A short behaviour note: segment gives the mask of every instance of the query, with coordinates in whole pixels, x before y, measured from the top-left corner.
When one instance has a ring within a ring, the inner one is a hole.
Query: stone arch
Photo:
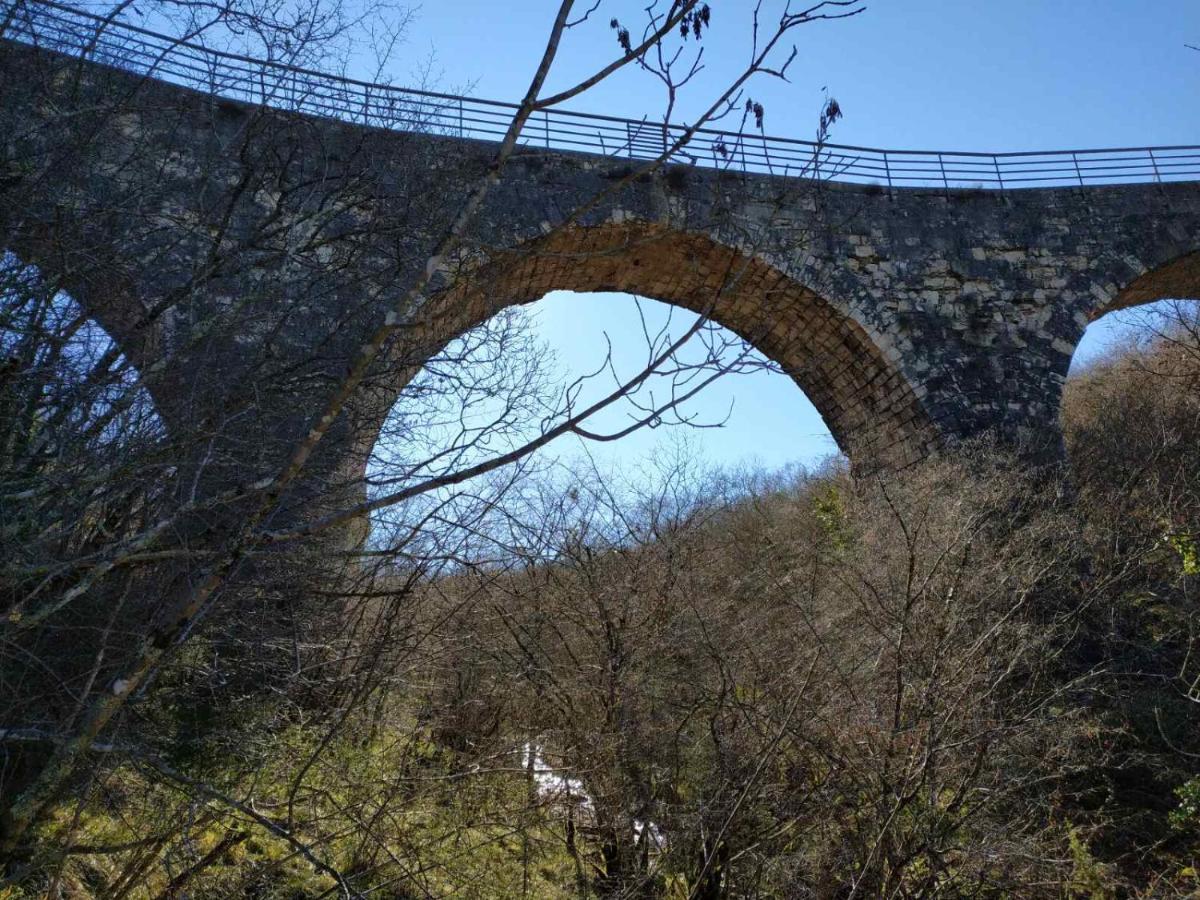
[[[67,226],[61,224],[56,228],[27,228],[6,247],[0,245],[0,252],[10,253],[22,264],[36,267],[45,278],[57,281],[61,288],[87,316],[101,327],[123,356],[143,372],[157,360],[159,339],[156,329],[145,325],[145,309],[139,301],[132,279],[117,266],[118,255],[112,247],[87,242]]]
[[[1065,379],[1089,327],[1109,315],[1169,300],[1200,300],[1200,250],[1181,252],[1178,247],[1170,247],[1160,254],[1164,261],[1147,264],[1129,256],[1122,258],[1122,268],[1129,272],[1128,277],[1115,279],[1104,288],[1097,287],[1081,314],[1076,312],[1071,340],[1058,342],[1055,349],[1059,352],[1055,370],[1061,381]]]
[[[1105,296],[1098,290],[1095,303],[1089,308],[1066,358],[1069,364],[1074,364],[1088,328],[1101,320],[1119,313],[1168,301],[1183,301],[1200,303],[1200,250],[1180,253],[1176,248],[1163,254],[1165,261],[1144,270],[1128,279],[1124,284],[1111,285]],[[1059,419],[1061,424],[1066,413],[1062,404],[1066,396],[1066,391],[1059,390]],[[1077,389],[1089,379],[1087,368],[1078,371]]]
[[[62,278],[10,250],[0,249],[5,269],[5,283],[0,286],[5,315],[0,322],[0,366],[7,367],[14,384],[26,381],[26,397],[36,396],[61,412],[85,411],[89,425],[114,413],[109,425],[94,434],[105,442],[122,439],[119,423],[129,424],[131,415],[161,436],[167,427],[153,393],[146,389],[138,360],[131,358],[115,332],[111,321],[83,300],[74,280]],[[65,419],[52,415],[60,426]],[[29,331],[20,328],[33,324]]]
[[[395,354],[384,394],[372,404],[376,411],[362,442],[367,453],[400,389],[438,348],[506,307],[533,302],[554,290],[632,293],[708,315],[778,364],[801,388],[823,418],[835,440],[856,466],[902,468],[932,453],[940,443],[938,432],[907,377],[860,324],[821,296],[765,262],[699,234],[676,231],[661,225],[639,222],[562,229],[518,247],[465,261],[446,288],[429,300],[409,334],[417,340]]]
[[[1164,300],[1173,299],[1200,300],[1200,249],[1173,258],[1141,274],[1122,287],[1112,300],[1093,309],[1090,316],[1092,322],[1108,313]]]
[[[1188,244],[1173,240],[1130,248],[1126,253],[1110,252],[1098,276],[1090,279],[1091,291],[1064,306],[1055,338],[1045,353],[1053,380],[1054,408],[1061,402],[1061,391],[1088,327],[1111,314],[1166,300],[1200,300],[1200,250],[1186,249]]]
[[[1187,339],[1177,343],[1167,335],[1180,325],[1191,331],[1190,318],[1200,312],[1200,250],[1180,253],[1175,249],[1161,255],[1162,261],[1113,286],[1089,309],[1086,324],[1072,346],[1071,364],[1079,363],[1061,393],[1057,420],[1064,433],[1066,448],[1077,472],[1097,459],[1111,465],[1128,465],[1130,474],[1154,471],[1151,460],[1173,441],[1163,435],[1174,432],[1169,417],[1181,399],[1190,398],[1194,352]],[[1106,319],[1115,329],[1098,342],[1086,357],[1080,355],[1086,333]],[[1137,316],[1125,318],[1121,314],[1135,311]]]

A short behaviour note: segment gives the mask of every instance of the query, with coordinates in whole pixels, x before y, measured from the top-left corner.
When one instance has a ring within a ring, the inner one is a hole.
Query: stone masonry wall
[[[491,145],[442,137],[396,133],[235,104],[12,44],[0,43],[0,125],[8,136],[0,163],[0,244],[62,281],[153,380],[152,391],[168,422],[195,421],[198,406],[214,421],[233,422],[251,404],[258,412],[232,440],[270,465],[268,447],[295,439],[369,330],[393,309],[406,324],[344,428],[341,452],[354,454],[356,472],[398,390],[436,348],[509,304],[530,302],[554,289],[629,291],[710,314],[784,367],[817,406],[839,443],[856,459],[900,467],[955,441],[992,431],[1007,439],[1056,443],[1058,407],[1070,357],[1088,322],[1107,310],[1171,296],[1200,296],[1200,183],[1005,191],[894,190],[678,167],[642,174],[622,160],[523,149],[508,165],[457,257],[443,265],[430,296],[406,308],[400,300],[495,150]],[[271,384],[278,397],[257,396],[255,386]]]

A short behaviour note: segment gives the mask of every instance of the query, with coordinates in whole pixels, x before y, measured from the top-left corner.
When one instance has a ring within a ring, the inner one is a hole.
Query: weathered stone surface
[[[1058,407],[1070,357],[1088,322],[1112,309],[1168,297],[1200,296],[1200,183],[990,191],[893,190],[676,167],[633,178],[630,162],[525,149],[509,164],[468,234],[465,249],[438,273],[435,291],[414,306],[401,299],[493,153],[493,146],[445,137],[396,133],[218,101],[189,91],[0,42],[0,122],[8,136],[0,188],[0,243],[63,281],[144,371],[158,372],[151,389],[168,422],[209,416],[227,423],[252,407],[251,424],[232,429],[255,453],[296,436],[370,330],[392,309],[406,324],[344,428],[340,445],[360,463],[399,388],[437,347],[509,304],[529,302],[554,289],[628,291],[708,313],[782,365],[817,406],[838,442],[855,457],[900,467],[950,442],[988,432],[1057,445]]]

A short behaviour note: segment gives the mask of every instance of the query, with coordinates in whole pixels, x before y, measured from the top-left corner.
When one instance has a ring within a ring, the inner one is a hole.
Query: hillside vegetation
[[[803,475],[708,474],[681,460],[631,500],[597,477],[527,487],[500,554],[445,569],[436,579],[398,567],[347,588],[284,605],[244,606],[241,615],[205,624],[205,633],[171,664],[165,684],[139,707],[38,827],[38,847],[15,867],[0,897],[396,897],[530,898],[1185,897],[1200,889],[1200,330],[1185,312],[1167,330],[1071,379],[1063,410],[1069,466],[1035,469],[982,444],[891,477],[854,477],[838,465]],[[5,654],[5,705],[34,721],[42,679],[78,683],[67,644],[55,643],[38,671]],[[0,786],[12,793],[42,748],[32,739],[0,750]],[[269,589],[304,590],[295,572]]]

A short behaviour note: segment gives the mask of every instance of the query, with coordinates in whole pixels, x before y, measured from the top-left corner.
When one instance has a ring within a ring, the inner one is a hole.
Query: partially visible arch
[[[1195,352],[1187,349],[1196,307],[1200,307],[1200,250],[1178,254],[1177,248],[1164,252],[1165,262],[1152,266],[1111,291],[1107,300],[1100,291],[1070,350],[1070,375],[1060,396],[1059,421],[1076,464],[1096,451],[1111,462],[1125,454],[1147,450],[1144,440],[1158,440],[1159,428],[1129,424],[1156,408],[1161,387],[1177,388],[1184,382],[1154,374],[1157,368],[1173,369],[1172,355],[1161,356],[1163,351],[1183,349],[1185,354]],[[1122,429],[1109,430],[1106,423],[1122,421]],[[1185,329],[1182,343],[1175,340],[1181,327]]]
[[[23,263],[37,267],[46,279],[54,281],[95,321],[99,324],[133,364],[142,370],[154,361],[158,351],[158,336],[155,328],[146,322],[146,313],[130,274],[122,270],[120,253],[103,238],[61,221],[51,226],[23,223],[23,227],[10,237],[9,246],[0,250],[11,252]]]
[[[1164,300],[1200,299],[1200,249],[1174,258],[1143,273],[1122,287],[1113,299],[1108,302],[1097,305],[1089,314],[1090,321],[1095,321],[1109,313]]]
[[[1200,300],[1200,250],[1181,253],[1174,246],[1160,248],[1161,255],[1166,260],[1160,263],[1140,261],[1134,256],[1121,257],[1121,268],[1130,272],[1130,277],[1123,284],[1118,280],[1094,289],[1089,303],[1075,314],[1070,339],[1056,342],[1054,368],[1058,404],[1061,404],[1062,385],[1069,376],[1074,376],[1106,354],[1113,335],[1122,328],[1122,313],[1130,313],[1140,307],[1149,308],[1152,316],[1154,306],[1172,301]]]
[[[439,348],[508,306],[532,302],[553,291],[634,293],[704,314],[741,337],[778,365],[798,384],[824,419],[839,447],[859,466],[899,468],[923,458],[938,446],[939,434],[906,376],[860,324],[817,294],[761,260],[702,236],[640,222],[565,229],[517,248],[494,253],[482,263],[466,264],[447,289],[430,299],[409,334],[413,338],[394,354],[391,376],[375,403],[374,430],[362,437],[367,451],[400,389]]]
[[[38,423],[36,444],[44,444],[58,433],[72,434],[94,450],[103,445],[122,447],[134,436],[161,438],[165,427],[151,393],[145,389],[137,365],[114,338],[108,324],[86,307],[63,281],[7,251],[0,254],[0,380],[12,405],[5,413],[14,418],[4,423],[11,427],[23,417],[33,416]]]
[[[44,282],[70,300],[69,304],[102,331],[104,343],[130,364],[133,370],[144,375],[151,372],[161,353],[158,323],[150,322],[130,278],[120,267],[118,254],[106,245],[86,242],[66,224],[56,227],[24,227],[0,251],[12,265],[33,267]],[[144,390],[163,426],[175,428],[167,398],[159,389],[159,380],[151,378],[143,380]]]

